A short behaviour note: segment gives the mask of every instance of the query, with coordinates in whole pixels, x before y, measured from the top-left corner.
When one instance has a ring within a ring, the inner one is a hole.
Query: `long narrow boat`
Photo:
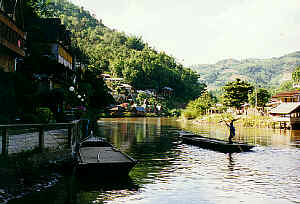
[[[181,136],[183,142],[187,144],[190,144],[199,146],[199,147],[213,150],[225,153],[244,152],[249,151],[255,146],[251,145],[243,143],[237,143],[235,142],[231,144],[226,141],[212,138],[208,138],[198,135],[196,135],[192,133],[184,132],[180,132],[180,136]]]
[[[78,154],[78,163],[77,167],[79,173],[96,173],[100,176],[105,177],[113,177],[126,176],[136,164],[137,161],[126,154],[117,149],[112,145],[102,138],[90,136],[85,140],[80,143]]]

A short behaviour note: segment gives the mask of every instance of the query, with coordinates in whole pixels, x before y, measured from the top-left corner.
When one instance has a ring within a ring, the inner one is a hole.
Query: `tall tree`
[[[234,107],[239,109],[245,102],[248,102],[248,94],[253,91],[254,87],[249,83],[238,78],[235,81],[229,82],[224,86],[223,87],[224,92],[223,97],[223,104],[229,107]]]
[[[295,83],[300,83],[300,66],[298,66],[298,68],[297,66],[292,74],[292,78]]]
[[[261,88],[259,88],[252,92],[252,93],[249,98],[249,101],[252,106],[256,106],[257,105],[259,107],[263,107],[268,103],[271,96],[271,95],[267,89]]]

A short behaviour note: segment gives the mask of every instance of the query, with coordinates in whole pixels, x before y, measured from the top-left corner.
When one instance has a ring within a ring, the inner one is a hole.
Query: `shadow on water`
[[[228,162],[228,168],[230,171],[234,171],[235,162],[232,156],[232,153],[228,153],[228,160],[229,164]]]
[[[142,118],[118,119],[104,119],[99,124],[99,133],[115,146],[138,161],[137,165],[133,168],[128,177],[120,179],[106,179],[106,175],[94,174],[87,174],[82,177],[76,177],[76,170],[64,176],[59,183],[43,192],[38,192],[33,195],[10,202],[14,204],[27,203],[59,204],[72,203],[79,204],[99,203],[116,204],[123,203],[130,204],[155,203],[164,204],[168,203],[177,204],[187,203],[191,204],[200,203],[204,204],[227,203],[253,203],[264,204],[285,203],[289,204],[300,203],[300,178],[299,173],[300,159],[300,148],[294,148],[300,140],[300,132],[282,132],[275,130],[247,129],[238,129],[238,139],[247,142],[258,145],[251,152],[235,153],[227,154],[200,148],[192,145],[188,145],[180,142],[178,132],[186,124],[172,120],[156,118]],[[212,137],[219,138],[226,137],[224,129],[219,129],[211,126],[204,126],[197,132]]]
[[[126,190],[127,191],[138,191],[139,186],[134,183],[130,176],[120,177],[107,177],[104,175],[93,175],[95,174],[78,176],[76,173],[76,168],[74,168],[73,173],[69,181],[69,188],[68,198],[67,202],[71,204],[82,204],[89,203],[93,201],[97,203],[103,203],[103,198],[108,199],[104,193],[105,192],[122,191]]]
[[[57,204],[55,203],[63,204],[88,204],[94,201],[97,203],[103,203],[103,199],[108,199],[104,192],[125,191],[123,190],[134,192],[138,190],[139,186],[133,182],[130,176],[124,177],[108,178],[104,176],[98,175],[86,175],[79,177],[76,173],[76,167],[74,167],[72,172],[68,175],[64,175],[63,180],[56,185],[44,191],[36,192],[28,196],[21,198],[9,201],[8,204],[15,204],[19,203],[26,204],[38,203],[49,204]]]

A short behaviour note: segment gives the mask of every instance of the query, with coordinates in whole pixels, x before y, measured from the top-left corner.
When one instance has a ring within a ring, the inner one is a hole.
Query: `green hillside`
[[[48,14],[44,17],[59,17],[64,25],[71,31],[72,35],[73,52],[77,60],[84,62],[91,71],[98,73],[108,72],[115,77],[120,77],[124,78],[126,82],[138,89],[154,89],[159,92],[164,87],[171,87],[174,91],[175,96],[181,99],[189,100],[197,97],[203,92],[205,85],[198,82],[199,75],[190,69],[176,62],[175,58],[172,57],[163,52],[158,52],[145,42],[139,37],[126,34],[109,28],[104,25],[101,20],[97,19],[86,10],[73,4],[66,0],[50,0],[47,6]]]
[[[234,59],[228,59],[222,60],[214,64],[204,64],[194,65],[190,67],[198,73],[199,73],[203,82],[207,84],[209,89],[215,89],[224,85],[226,82],[234,80],[238,78],[260,85],[264,87],[277,87],[284,81],[291,79],[291,75],[295,68],[295,67],[300,65],[300,51],[298,51],[276,58],[275,57],[267,59],[246,59],[241,61]]]

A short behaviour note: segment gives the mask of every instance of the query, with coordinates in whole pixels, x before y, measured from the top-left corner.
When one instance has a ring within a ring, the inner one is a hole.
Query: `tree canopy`
[[[300,81],[300,66],[296,67],[292,74],[292,79],[294,82],[299,83]]]
[[[213,96],[207,92],[206,92],[201,95],[201,96],[194,100],[189,102],[186,108],[183,112],[183,116],[186,118],[195,118],[201,115],[204,115],[209,108],[213,106],[214,100]]]
[[[238,78],[234,81],[228,82],[223,88],[224,92],[222,97],[223,99],[223,104],[229,107],[241,108],[241,107],[244,103],[248,102],[248,94],[252,92],[254,88],[251,84]]]
[[[263,107],[268,103],[271,96],[271,95],[267,89],[263,88],[259,88],[257,89],[250,94],[249,99],[249,103],[253,106]]]

